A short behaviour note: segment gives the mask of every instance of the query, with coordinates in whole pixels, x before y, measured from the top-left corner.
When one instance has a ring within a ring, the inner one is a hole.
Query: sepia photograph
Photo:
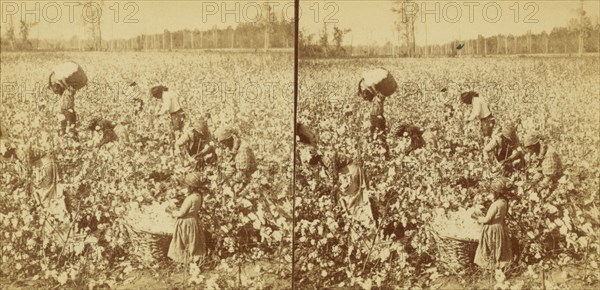
[[[599,5],[597,1],[299,1],[298,74],[294,249],[295,258],[293,279],[296,289],[597,289],[599,253],[599,134],[600,118]]]
[[[43,0],[0,1],[0,289],[493,289],[600,289],[600,2],[589,0],[504,1],[372,0],[203,1],[181,0],[124,1],[118,0],[55,1]]]
[[[0,289],[291,289],[292,192],[294,128],[294,2],[196,1],[5,1],[1,1],[0,216]]]

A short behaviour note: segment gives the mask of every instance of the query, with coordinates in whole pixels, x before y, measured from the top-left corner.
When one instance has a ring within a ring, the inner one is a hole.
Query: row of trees
[[[477,39],[471,39],[462,41],[457,40],[441,45],[436,45],[420,46],[416,45],[411,47],[405,44],[398,47],[389,42],[382,47],[373,49],[366,48],[360,51],[361,54],[416,56],[447,55],[491,55],[540,54],[553,54],[557,53],[572,54],[578,54],[600,51],[600,26],[596,26],[583,38],[577,33],[567,27],[556,27],[550,33],[544,32],[538,34],[534,34],[530,32],[524,35],[505,35],[501,34],[489,37],[479,35]],[[462,49],[456,49],[461,45]]]
[[[553,54],[557,53],[574,54],[581,52],[600,52],[600,26],[594,26],[583,39],[578,33],[567,27],[556,27],[550,33],[544,32],[538,34],[528,33],[524,35],[498,35],[487,37],[479,35],[477,39],[457,40],[440,45],[414,46],[404,43],[397,45],[389,41],[383,45],[378,44],[355,46],[344,46],[340,44],[344,35],[349,30],[341,30],[335,26],[333,34],[334,42],[331,46],[321,34],[320,39],[314,39],[314,34],[308,34],[302,31],[299,35],[300,57],[331,57],[356,56],[401,56],[408,57],[425,56],[490,55],[542,54]],[[458,45],[462,45],[462,49],[457,49]]]
[[[398,36],[397,40],[391,42],[359,46],[341,46],[344,36],[350,30],[342,30],[335,26],[332,33],[334,41],[332,46],[329,42],[329,33],[326,22],[323,29],[319,34],[319,39],[315,39],[315,35],[302,32],[299,35],[300,57],[341,57],[349,55],[360,56],[404,56],[408,57],[425,56],[487,55],[494,54],[499,55],[559,53],[571,54],[600,51],[600,25],[597,20],[594,24],[583,8],[583,1],[577,10],[575,15],[568,23],[566,27],[556,27],[550,33],[544,32],[535,35],[530,31],[524,35],[500,34],[489,37],[479,35],[476,39],[456,40],[440,45],[417,45],[415,38],[417,31],[415,24],[418,13],[418,5],[409,5],[414,0],[396,0],[390,9],[399,16],[393,24]],[[411,6],[411,10],[406,8]]]
[[[348,29],[343,29],[336,26],[333,27],[332,36],[332,43],[330,43],[329,32],[327,23],[324,23],[320,36],[317,42],[314,41],[314,34],[307,34],[304,30],[299,31],[298,39],[299,43],[299,57],[341,57],[348,56],[350,53],[347,48],[342,45],[344,36],[352,30]]]
[[[101,51],[106,50],[138,50],[161,49],[208,49],[241,48],[247,49],[292,48],[294,44],[294,22],[287,19],[282,14],[278,15],[267,2],[264,7],[261,19],[255,22],[240,23],[236,28],[230,26],[224,29],[220,29],[215,26],[209,30],[189,29],[173,31],[165,30],[161,33],[153,34],[141,34],[135,37],[126,39],[112,39],[108,40],[102,37],[101,21],[93,23],[82,21],[87,36],[84,40],[74,35],[70,40],[43,40],[39,39],[29,40],[28,33],[36,23],[21,23],[22,38],[17,42],[14,31],[14,26],[11,18],[5,35],[0,40],[1,49],[10,50],[51,49],[60,50],[64,49]],[[102,6],[104,1],[94,1]],[[90,16],[99,19],[100,15]]]
[[[403,54],[410,57],[418,55],[448,55],[465,54],[476,55],[499,54],[546,53],[571,53],[598,52],[598,36],[600,29],[600,23],[597,21],[593,24],[589,16],[587,16],[583,4],[583,0],[580,0],[580,6],[575,10],[575,15],[568,23],[567,28],[554,28],[550,34],[543,32],[534,36],[530,31],[525,35],[520,36],[508,35],[498,35],[488,38],[479,35],[477,39],[462,41],[456,41],[440,46],[417,46],[415,40],[415,23],[418,13],[418,5],[411,5],[414,0],[395,0],[391,10],[399,16],[394,24],[399,38],[397,44],[403,48]],[[457,44],[464,44],[465,51],[456,50]],[[395,46],[391,45],[393,51]]]
[[[252,23],[241,23],[234,30],[231,26],[225,29],[214,28],[204,31],[187,29],[174,31],[165,30],[160,34],[142,34],[135,37],[127,39],[105,40],[101,41],[103,50],[153,50],[157,49],[161,50],[180,49],[219,49],[232,48],[255,49],[262,48],[266,49],[273,48],[292,48],[294,40],[293,35],[293,23],[283,20],[265,28],[260,25]],[[91,46],[94,43],[86,39],[82,41],[77,38],[72,38],[68,47],[86,50],[95,49]]]
[[[17,37],[17,33],[15,30],[15,26],[12,18],[10,18],[7,26],[6,33],[4,38],[0,38],[0,43],[4,49],[5,47],[12,50],[28,50],[33,47],[33,43],[29,38],[30,30],[38,24],[38,22],[31,22],[23,20],[20,20],[19,25],[20,23],[18,34],[19,37]]]

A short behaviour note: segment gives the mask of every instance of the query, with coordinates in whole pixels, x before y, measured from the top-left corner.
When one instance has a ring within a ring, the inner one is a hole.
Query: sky
[[[104,39],[115,39],[132,37],[140,34],[161,33],[166,29],[170,30],[191,29],[208,30],[215,26],[221,28],[234,27],[243,22],[256,22],[260,15],[266,14],[265,9],[261,7],[262,1],[235,1],[229,0],[207,1],[157,1],[153,0],[139,1],[116,1],[104,0],[104,5],[100,7],[91,5],[70,6],[73,1],[26,1],[0,0],[0,24],[3,36],[11,16],[18,32],[18,22],[22,17],[30,21],[40,21],[31,31],[32,38],[39,36],[43,38],[69,38],[74,35],[85,37],[84,22],[90,23],[97,20],[91,13],[95,11],[101,11],[102,34]],[[293,19],[294,13],[294,0],[287,1],[268,1],[270,5],[275,7],[275,12],[281,15],[284,11],[287,19]],[[87,18],[83,16],[87,10],[92,16]]]
[[[561,1],[552,0],[544,1],[448,1],[426,0],[416,2],[420,10],[416,15],[416,41],[418,45],[444,43],[449,41],[474,38],[479,34],[486,36],[498,34],[523,34],[530,30],[535,34],[545,30],[549,32],[553,27],[566,25],[569,19],[575,16],[575,10],[580,4],[579,0]],[[117,1],[103,0],[104,4],[98,11],[102,12],[102,31],[104,39],[128,38],[141,34],[160,33],[164,30],[195,29],[206,30],[216,26],[220,28],[236,27],[238,23],[256,21],[258,14],[265,14],[262,1],[237,1],[229,0],[207,1],[158,1],[154,0],[140,1]],[[398,39],[393,24],[398,18],[391,10],[394,1],[368,0],[320,1],[300,0],[300,28],[308,33],[314,33],[317,38],[326,20],[330,32],[334,25],[352,30],[345,38],[345,44],[381,44]],[[31,38],[69,38],[74,35],[85,38],[84,13],[94,11],[96,6],[69,6],[69,1],[24,1],[0,0],[1,32],[3,37],[11,17],[18,32],[18,19],[40,22],[31,29]],[[269,1],[277,13],[291,20],[294,12],[292,0]],[[585,0],[584,8],[592,19],[597,19],[600,12],[600,1]],[[87,17],[89,22],[94,21],[94,17]]]
[[[580,6],[580,1],[576,0],[566,1],[519,1],[515,0],[505,1],[415,1],[420,10],[417,14],[415,40],[417,45],[432,44],[440,44],[455,40],[468,39],[474,39],[478,35],[489,36],[501,33],[517,35],[524,34],[530,29],[534,34],[544,31],[550,32],[555,26],[566,26],[569,19],[575,16],[575,9]],[[302,15],[299,27],[308,33],[314,33],[316,39],[322,29],[325,18],[329,19],[328,29],[332,29],[335,24],[341,28],[347,28],[352,30],[345,38],[344,44],[365,45],[375,43],[381,44],[398,39],[393,25],[399,16],[390,10],[395,1],[359,0],[331,1],[335,4],[325,7],[325,2],[301,0],[300,7]],[[598,18],[600,7],[600,1],[584,1],[584,10],[593,20]]]

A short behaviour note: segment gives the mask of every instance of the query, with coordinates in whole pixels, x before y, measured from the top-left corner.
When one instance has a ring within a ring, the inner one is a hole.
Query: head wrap
[[[508,124],[504,126],[503,126],[501,135],[512,141],[516,141],[517,140],[516,131],[517,130],[515,125],[513,124]]]
[[[216,136],[218,142],[221,142],[233,137],[234,135],[234,130],[230,127],[221,127],[215,132],[215,136]]]
[[[523,146],[526,147],[528,147],[536,144],[536,143],[540,142],[540,138],[538,134],[534,133],[527,133],[529,134],[525,135],[523,142]]]
[[[467,92],[463,92],[461,95],[461,101],[466,104],[472,104],[472,99],[479,96],[479,94],[473,91],[469,91]]]
[[[192,172],[186,175],[184,180],[185,184],[191,187],[195,188],[200,187],[207,182],[207,178],[205,176],[198,172]]]
[[[495,178],[490,185],[490,189],[494,192],[499,193],[503,193],[507,191],[508,189],[508,180],[505,178]]]
[[[160,85],[159,86],[155,86],[150,89],[150,91],[153,97],[160,99],[162,98],[163,92],[168,91],[168,89],[166,86]]]

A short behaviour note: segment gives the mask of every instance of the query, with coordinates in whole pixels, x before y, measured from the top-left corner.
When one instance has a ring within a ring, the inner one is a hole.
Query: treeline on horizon
[[[170,31],[165,29],[163,33],[153,34],[143,34],[127,39],[107,39],[97,40],[97,37],[90,37],[83,39],[73,35],[70,39],[31,39],[5,33],[0,38],[1,51],[64,50],[97,51],[132,50],[136,51],[149,50],[194,49],[255,49],[294,48],[294,22],[282,17],[269,22],[241,23],[235,28],[231,27],[220,29],[215,26],[209,30],[189,29]]]
[[[470,55],[476,56],[493,55],[549,54],[574,54],[579,53],[579,33],[567,27],[555,27],[549,34],[545,31],[537,34],[529,33],[523,35],[499,34],[487,37],[479,35],[477,39],[457,40],[438,45],[416,45],[414,56],[447,56]],[[313,34],[307,35],[301,32],[299,36],[299,58],[358,57],[386,56],[393,57],[409,57],[409,46],[405,44],[400,45],[389,42],[382,44],[374,43],[370,45],[339,45],[339,39],[330,44],[328,39],[320,35],[319,39],[315,39]],[[583,53],[600,53],[600,25],[595,25],[583,40]],[[457,49],[461,43],[463,48]]]

